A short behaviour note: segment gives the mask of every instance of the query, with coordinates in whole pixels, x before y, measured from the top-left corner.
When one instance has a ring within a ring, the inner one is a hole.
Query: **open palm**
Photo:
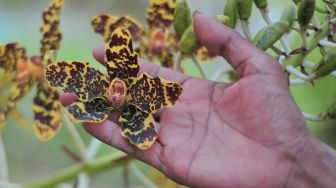
[[[308,138],[309,133],[306,128],[304,120],[289,91],[287,82],[276,60],[256,48],[239,36],[236,32],[217,23],[207,16],[196,14],[194,18],[194,28],[202,43],[214,54],[223,55],[242,77],[238,82],[231,84],[218,83],[206,80],[189,77],[164,68],[160,68],[151,63],[141,62],[141,71],[155,76],[159,75],[169,80],[177,81],[183,84],[184,91],[173,108],[162,110],[156,117],[160,128],[158,140],[149,150],[143,151],[133,146],[120,135],[120,127],[112,121],[108,120],[98,125],[86,124],[85,127],[87,131],[97,138],[142,160],[159,169],[171,178],[185,185],[196,187],[280,187],[284,186],[294,159]],[[97,49],[94,54],[99,61],[103,59],[103,49]]]

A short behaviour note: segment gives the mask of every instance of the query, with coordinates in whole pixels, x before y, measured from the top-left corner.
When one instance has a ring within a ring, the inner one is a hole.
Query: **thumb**
[[[214,54],[223,56],[238,72],[242,76],[246,76],[250,74],[260,73],[281,74],[281,70],[278,61],[274,58],[270,56],[256,47],[252,44],[240,36],[240,34],[234,30],[219,23],[212,18],[201,13],[195,12],[193,16],[193,26],[196,34],[201,43],[206,47],[207,47],[210,52]]]

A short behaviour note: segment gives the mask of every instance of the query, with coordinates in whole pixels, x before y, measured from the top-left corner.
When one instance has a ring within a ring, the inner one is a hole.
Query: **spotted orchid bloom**
[[[34,119],[33,128],[37,137],[42,140],[49,140],[57,133],[60,127],[61,123],[62,108],[59,100],[59,96],[55,88],[50,87],[45,80],[44,67],[52,62],[56,60],[56,53],[60,46],[60,42],[62,37],[62,33],[59,28],[59,19],[61,10],[64,4],[64,0],[52,0],[43,12],[42,17],[43,21],[40,30],[42,35],[40,52],[40,56],[32,56],[29,60],[25,54],[25,49],[15,43],[11,43],[0,46],[0,68],[2,68],[8,73],[14,72],[13,84],[6,109],[2,111],[0,116],[5,120],[9,113],[15,109],[16,103],[26,96],[26,95],[35,85],[37,89],[37,93],[33,100],[33,107]]]
[[[121,125],[121,135],[126,138],[133,144],[141,149],[147,149],[153,144],[157,137],[158,133],[158,128],[152,114],[165,107],[172,107],[175,103],[182,92],[182,88],[180,84],[173,82],[169,82],[159,77],[152,77],[145,73],[139,74],[139,67],[138,54],[133,50],[131,34],[126,28],[116,28],[112,34],[109,41],[105,44],[105,52],[104,63],[107,71],[106,75],[95,69],[87,62],[69,61],[65,61],[52,64],[46,67],[46,77],[51,86],[59,88],[68,93],[75,93],[79,101],[71,104],[66,109],[72,120],[76,122],[101,122],[107,119],[111,111],[119,111],[121,114],[119,121]]]

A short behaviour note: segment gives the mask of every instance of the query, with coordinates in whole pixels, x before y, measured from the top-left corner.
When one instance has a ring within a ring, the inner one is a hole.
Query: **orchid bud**
[[[282,37],[282,35],[289,31],[289,23],[285,21],[279,21],[274,23],[273,23],[265,27],[258,32],[253,40],[253,44],[254,44],[259,48],[265,51],[266,50],[270,47],[277,41]]]
[[[291,5],[290,5],[286,6],[286,7],[283,12],[281,18],[282,21],[286,21],[288,22],[290,27],[292,27],[294,23],[296,16],[296,10],[295,6]]]
[[[186,29],[190,26],[192,22],[191,13],[190,9],[186,0],[178,0],[174,12],[174,18],[173,22],[174,28],[178,38],[181,38],[182,35]]]
[[[190,25],[183,34],[180,40],[179,47],[180,45],[180,51],[184,54],[191,54],[197,51],[202,46],[197,37],[194,31],[194,29],[192,25]],[[230,21],[230,18],[224,15],[217,15],[213,17],[213,18],[220,23],[226,25],[228,25]]]
[[[293,0],[294,3],[297,4],[301,2],[301,0]]]
[[[301,26],[303,27],[308,25],[312,18],[314,14],[315,8],[315,0],[302,0],[298,5],[298,21],[300,25]]]
[[[254,0],[255,5],[260,9],[264,9],[265,8],[269,5],[268,4],[267,0]]]
[[[249,19],[251,15],[252,9],[252,0],[237,0],[238,14],[238,15],[241,20],[245,20],[245,21]]]
[[[329,50],[326,55],[322,58],[318,65],[316,69],[316,76],[319,77],[323,77],[328,75],[336,69],[336,50]]]
[[[224,11],[224,15],[228,16],[230,18],[230,22],[228,24],[229,27],[234,28],[235,28],[237,20],[237,0],[227,0],[226,4],[225,5]]]

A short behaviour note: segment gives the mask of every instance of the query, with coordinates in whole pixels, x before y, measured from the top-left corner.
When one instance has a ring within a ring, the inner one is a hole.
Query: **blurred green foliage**
[[[75,151],[75,147],[69,139],[68,133],[64,127],[56,137],[50,141],[44,143],[36,139],[29,126],[18,124],[12,117],[3,132],[4,140],[8,154],[11,179],[16,182],[26,182],[50,176],[55,172],[74,163],[60,148],[64,145]],[[148,4],[148,0],[103,0],[99,1],[81,0],[66,0],[60,26],[64,34],[61,48],[57,60],[87,60],[96,66],[100,66],[92,56],[92,49],[98,44],[102,42],[102,38],[93,32],[90,23],[91,17],[101,13],[108,13],[116,15],[130,15],[145,23],[144,13]],[[41,21],[41,11],[48,4],[48,0],[0,0],[0,43],[5,43],[15,41],[25,46],[29,55],[38,54],[40,37],[39,28]],[[295,99],[302,110],[309,113],[319,113],[325,110],[331,103],[336,102],[336,90],[335,85],[336,77],[328,77],[315,82],[314,86],[308,84],[290,87]],[[336,121],[328,121],[323,123],[307,122],[312,132],[332,146],[336,148]],[[91,187],[120,187],[122,183],[122,169],[118,168],[92,178]],[[196,0],[188,0],[192,10],[199,10],[210,15],[221,14],[226,0],[212,0],[208,1]],[[272,20],[279,20],[282,9],[292,0],[282,1],[271,0],[269,4],[269,8]],[[254,8],[250,21],[252,28],[252,35],[255,35],[258,30],[265,25],[259,12]],[[28,120],[32,121],[31,105],[33,92],[19,104],[21,111]],[[201,65],[207,70],[209,76],[219,67],[223,65],[223,58],[218,58],[212,62]],[[199,76],[198,71],[191,62],[183,62],[187,75]],[[87,144],[92,138],[79,126],[77,127]],[[104,145],[97,155],[114,152],[113,148]],[[290,41],[295,46],[300,44],[300,37],[291,34]],[[316,62],[320,59],[317,51],[308,58]],[[143,170],[148,170],[149,166],[139,162]],[[131,177],[131,185],[137,185],[138,182]]]

